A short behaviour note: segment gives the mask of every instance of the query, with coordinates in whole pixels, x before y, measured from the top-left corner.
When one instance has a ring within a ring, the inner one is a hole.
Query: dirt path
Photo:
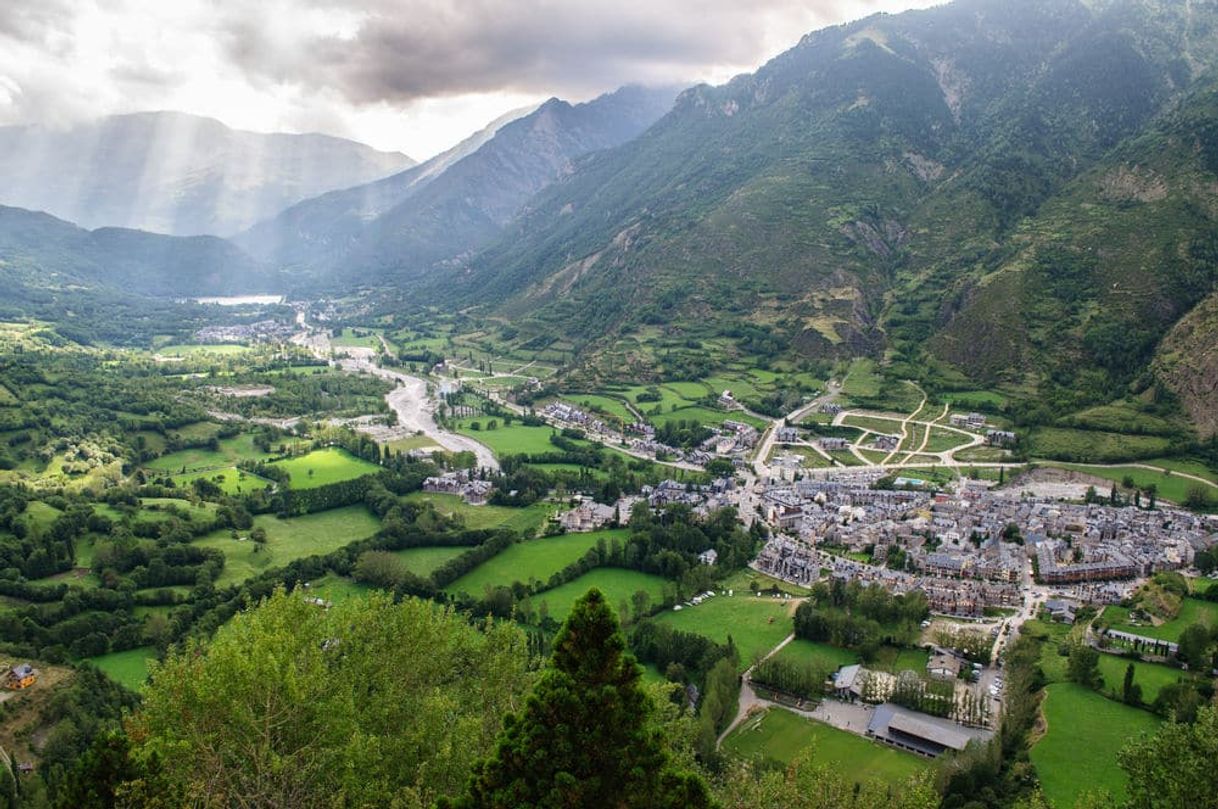
[[[751,710],[761,707],[767,707],[773,703],[757,696],[749,681],[749,676],[756,663],[743,673],[737,713],[735,717],[729,725],[719,736],[716,743],[717,747],[721,746],[725,738],[738,726],[746,720]],[[776,654],[795,639],[796,634],[792,633],[766,654],[760,662],[763,662]]]

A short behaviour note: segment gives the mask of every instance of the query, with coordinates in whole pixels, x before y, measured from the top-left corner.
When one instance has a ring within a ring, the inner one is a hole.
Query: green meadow
[[[288,472],[290,481],[290,487],[294,489],[309,489],[354,479],[379,472],[380,466],[356,457],[342,448],[330,447],[323,449],[315,450],[307,454],[276,462],[274,464]]]
[[[618,610],[623,602],[630,605],[630,614],[633,615],[632,596],[639,591],[647,592],[653,605],[661,601],[667,580],[655,575],[632,570],[616,568],[597,568],[570,582],[538,594],[532,598],[533,605],[539,608],[542,603],[547,605],[550,617],[560,622],[566,619],[575,601],[593,587],[600,590],[614,609]]]
[[[110,653],[85,659],[106,674],[109,678],[131,690],[140,690],[148,677],[150,661],[157,659],[156,651],[151,647],[141,647],[133,649]]]
[[[465,502],[459,495],[442,493],[414,492],[402,498],[407,502],[431,502],[439,514],[447,516],[458,515],[468,529],[480,529],[503,528],[512,529],[526,536],[535,535],[548,520],[557,507],[552,504],[539,502],[523,508],[489,505],[472,505]]]
[[[465,593],[479,598],[490,587],[534,580],[545,582],[553,575],[581,557],[601,540],[608,542],[615,538],[623,541],[628,535],[627,530],[613,530],[568,534],[527,540],[516,543],[455,581],[444,590],[451,594]]]
[[[737,594],[732,597],[720,594],[698,605],[664,612],[656,619],[679,630],[702,635],[719,643],[725,643],[730,635],[739,650],[741,671],[747,669],[757,657],[767,653],[793,632],[792,605],[788,600]]]

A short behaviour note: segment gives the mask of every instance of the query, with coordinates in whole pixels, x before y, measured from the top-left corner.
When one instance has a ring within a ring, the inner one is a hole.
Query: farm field
[[[1194,623],[1199,623],[1212,627],[1218,625],[1218,603],[1208,602],[1193,598],[1185,598],[1176,617],[1157,626],[1142,622],[1136,625],[1129,621],[1129,609],[1114,605],[1107,607],[1102,615],[1103,620],[1113,629],[1152,638],[1174,642],[1178,640],[1183,631]]]
[[[1042,708],[1047,726],[1046,735],[1032,747],[1030,754],[1046,796],[1055,809],[1070,809],[1085,790],[1107,790],[1118,804],[1125,797],[1126,777],[1117,764],[1117,754],[1130,739],[1141,733],[1154,731],[1160,721],[1151,714],[1108,699],[1083,687],[1070,683],[1048,685]]]
[[[554,505],[541,502],[522,508],[487,505],[474,506],[467,503],[458,495],[442,493],[414,492],[402,498],[406,502],[431,502],[438,513],[445,515],[459,515],[468,529],[506,528],[519,532],[527,537],[536,534],[555,509]]]
[[[1144,489],[1152,485],[1155,486],[1158,498],[1176,503],[1184,503],[1190,489],[1200,486],[1204,488],[1214,501],[1218,502],[1218,486],[1210,486],[1191,479],[1132,466],[1097,467],[1070,463],[1056,463],[1052,465],[1114,482],[1121,485],[1126,477],[1132,478],[1136,487]]]
[[[291,489],[307,489],[354,479],[379,472],[381,467],[356,457],[343,449],[331,447],[314,451],[302,456],[275,462],[276,466],[288,472]]]
[[[540,609],[541,604],[546,603],[550,617],[559,622],[564,621],[569,614],[574,602],[592,588],[597,588],[605,595],[609,603],[615,610],[619,609],[622,602],[631,603],[631,597],[640,590],[647,592],[653,605],[659,603],[663,596],[664,585],[669,583],[660,576],[627,569],[615,568],[597,568],[572,581],[533,596],[531,600],[534,607]]]
[[[360,598],[365,596],[373,590],[370,586],[330,572],[321,578],[308,583],[308,588],[303,592],[309,597],[317,597],[335,604],[353,598]]]
[[[485,428],[490,419],[483,417],[468,419],[462,419],[457,422],[456,432],[471,437],[490,448],[499,457],[518,454],[541,454],[560,451],[549,440],[551,435],[557,433],[554,428],[547,426],[527,426],[522,424],[502,425],[492,431]],[[474,422],[480,422],[484,429],[474,430],[469,427]]]
[[[488,587],[511,584],[517,581],[526,582],[535,579],[543,582],[582,556],[602,539],[608,542],[615,538],[623,540],[629,535],[626,530],[619,529],[546,537],[518,542],[455,581],[444,590],[451,594],[464,593],[480,597]]]
[[[429,576],[442,565],[471,549],[463,546],[453,547],[417,547],[391,552],[402,561],[410,572],[422,577]]]
[[[225,567],[215,586],[221,587],[241,582],[268,568],[282,566],[296,559],[330,552],[357,540],[372,536],[380,529],[380,521],[362,504],[281,520],[273,515],[257,515],[253,524],[266,530],[268,538],[265,548],[258,550],[258,545],[249,539],[233,540],[229,529],[215,531],[195,541],[196,546],[219,549],[226,557]]]
[[[218,485],[226,494],[235,495],[264,489],[271,485],[270,481],[248,472],[232,467],[227,467],[221,469],[202,471],[176,475],[172,478],[176,485],[183,488],[191,486],[196,479],[205,479]]]
[[[131,690],[139,690],[148,678],[149,662],[158,658],[153,647],[140,647],[133,649],[110,653],[85,659],[104,673],[111,679]]]
[[[737,594],[733,596],[718,595],[692,607],[685,607],[679,611],[669,610],[659,615],[656,619],[679,630],[698,634],[720,643],[726,643],[728,636],[732,637],[740,653],[740,671],[747,669],[757,656],[767,653],[794,631],[791,616],[794,604],[787,600]]]
[[[745,721],[724,740],[723,749],[742,757],[768,759],[787,764],[807,747],[815,747],[814,761],[835,769],[840,768],[868,779],[873,779],[898,787],[930,766],[930,762],[913,754],[887,747],[859,736],[778,708],[770,708],[762,716]]]
[[[348,327],[343,329],[341,335],[330,337],[331,344],[338,347],[357,347],[378,350],[382,347],[378,334],[363,328],[355,329]]]

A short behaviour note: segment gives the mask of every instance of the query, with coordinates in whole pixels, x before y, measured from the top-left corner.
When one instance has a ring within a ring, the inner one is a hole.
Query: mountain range
[[[173,112],[150,112],[105,117],[60,130],[36,126],[0,127],[0,204],[45,212],[88,228],[121,227],[174,235],[231,235],[277,213],[292,204],[322,193],[378,179],[416,164],[404,154],[378,151],[353,141],[318,134],[264,134],[234,130],[213,119]]]

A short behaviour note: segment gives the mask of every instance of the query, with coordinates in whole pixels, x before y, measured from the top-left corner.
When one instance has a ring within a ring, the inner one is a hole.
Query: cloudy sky
[[[234,127],[265,131],[320,131],[425,158],[449,146],[502,113],[555,96],[580,101],[627,83],[721,82],[792,46],[804,32],[870,14],[933,5],[936,0],[0,0],[0,124],[36,122],[59,126],[106,113],[171,109],[212,116]]]

